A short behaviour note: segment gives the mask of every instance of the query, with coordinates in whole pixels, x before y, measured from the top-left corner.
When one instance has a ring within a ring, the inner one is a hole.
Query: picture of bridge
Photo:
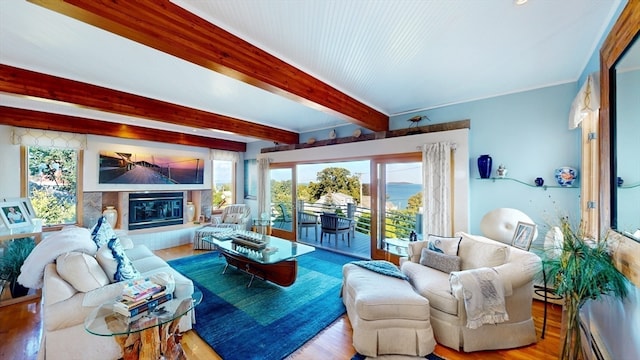
[[[100,151],[99,158],[99,184],[203,184],[204,178],[204,160],[199,158],[157,155],[124,152]]]

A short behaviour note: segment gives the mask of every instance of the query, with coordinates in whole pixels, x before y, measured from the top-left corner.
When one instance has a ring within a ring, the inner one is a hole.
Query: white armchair
[[[222,214],[213,216],[210,224],[207,225],[196,231],[193,244],[195,250],[213,250],[213,245],[212,244],[203,240],[204,236],[209,236],[213,233],[226,229],[241,230],[247,230],[250,217],[251,209],[244,204],[231,204],[223,209]]]
[[[236,230],[246,230],[250,219],[250,208],[244,204],[231,204],[223,209],[222,214],[213,216],[211,224],[208,226],[216,228],[232,228]]]

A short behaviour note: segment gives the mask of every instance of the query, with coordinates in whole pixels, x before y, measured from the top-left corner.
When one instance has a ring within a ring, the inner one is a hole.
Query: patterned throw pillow
[[[109,240],[117,236],[115,232],[104,216],[103,216],[98,219],[96,224],[91,230],[91,236],[92,240],[96,243],[97,249],[107,244]]]
[[[422,252],[420,260],[420,264],[427,266],[446,273],[450,273],[454,271],[460,271],[461,267],[461,259],[459,256],[451,255],[444,254],[437,252],[424,248]]]
[[[98,252],[97,259],[103,269],[111,281],[119,282],[119,281],[135,279],[141,277],[141,275],[127,256],[118,238],[114,237],[108,241],[107,245],[102,247]]]
[[[449,255],[458,255],[458,248],[462,237],[446,237],[430,234],[429,234],[427,239],[429,243],[428,248],[433,251],[436,252]]]

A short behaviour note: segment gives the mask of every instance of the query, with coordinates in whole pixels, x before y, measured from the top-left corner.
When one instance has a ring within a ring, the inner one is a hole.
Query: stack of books
[[[142,279],[129,282],[124,287],[122,295],[114,305],[114,311],[126,316],[131,317],[144,313],[172,299],[172,294],[166,291],[166,286],[160,285],[153,282],[148,279]]]

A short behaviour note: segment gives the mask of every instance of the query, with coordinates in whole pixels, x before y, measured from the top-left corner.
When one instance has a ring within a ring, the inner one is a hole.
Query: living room
[[[394,115],[389,118],[389,131],[405,129],[412,125],[406,120],[414,116],[429,115],[420,125],[444,124],[469,119],[470,125],[466,144],[459,144],[465,154],[460,164],[466,173],[467,197],[460,228],[473,234],[480,233],[480,220],[490,210],[503,207],[517,208],[528,214],[539,227],[543,235],[560,213],[579,218],[581,212],[580,185],[570,188],[544,188],[534,186],[534,179],[542,177],[549,186],[554,182],[554,170],[561,166],[571,166],[580,170],[582,162],[582,133],[580,129],[569,130],[567,124],[572,103],[589,74],[599,70],[598,52],[607,30],[601,40],[592,39],[598,43],[584,69],[575,72],[579,78],[558,84],[497,96],[437,107],[428,110]],[[102,191],[95,178],[98,150],[121,148],[154,152],[164,151],[193,154],[208,158],[209,148],[171,144],[162,142],[129,140],[115,137],[89,135],[88,149],[84,154],[84,192]],[[272,157],[281,162],[336,160],[336,154],[354,155],[344,148],[349,144],[331,144],[324,147],[310,147],[304,151],[274,152]],[[476,160],[482,154],[491,154],[495,165],[502,164],[508,168],[508,177],[524,182],[531,186],[514,181],[495,181],[478,179]],[[10,141],[12,126],[1,125],[0,130],[0,150],[3,154],[3,163],[7,169],[20,169],[20,147]],[[14,175],[1,177],[0,184],[5,197],[19,197],[22,187],[19,170]],[[234,202],[245,203],[253,209],[252,216],[257,217],[258,201],[243,198],[244,180],[243,166],[236,167],[236,197]],[[274,147],[273,141],[247,142],[245,152],[240,153],[242,161],[263,157],[262,149]],[[309,144],[311,139],[329,139],[329,129],[299,133],[299,144]],[[335,126],[336,138],[348,138],[362,127],[356,125]],[[407,136],[423,143],[432,135],[417,134]],[[179,188],[186,191],[207,191],[206,187],[195,186]],[[361,141],[354,143],[368,151],[376,145]],[[610,27],[624,6],[620,4],[611,20]],[[12,106],[11,100],[3,99],[2,106]],[[373,134],[376,132],[364,129],[362,134]],[[416,144],[408,143],[406,147],[416,149]],[[539,246],[544,237],[538,236]],[[137,190],[126,187],[123,191]],[[314,153],[311,158],[305,152]],[[210,179],[204,183],[210,186]]]

